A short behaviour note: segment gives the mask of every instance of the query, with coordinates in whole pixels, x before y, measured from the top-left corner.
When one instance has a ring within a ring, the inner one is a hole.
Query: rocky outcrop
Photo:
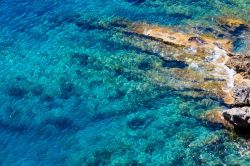
[[[123,39],[128,41],[131,45],[144,51],[159,55],[164,61],[177,61],[182,62],[186,65],[181,68],[174,67],[162,70],[160,68],[156,73],[152,72],[147,73],[146,77],[148,77],[157,84],[161,86],[169,86],[174,89],[187,88],[192,90],[199,95],[200,91],[207,92],[223,100],[225,104],[230,105],[230,107],[238,107],[222,111],[213,111],[208,113],[205,117],[210,121],[223,124],[227,128],[250,128],[250,100],[250,56],[233,53],[234,47],[234,43],[242,33],[249,32],[249,24],[241,20],[236,19],[220,18],[218,21],[218,26],[222,32],[225,31],[226,38],[215,37],[208,35],[186,33],[175,28],[157,26],[144,23],[130,23],[125,21],[113,23],[117,27],[126,34],[129,34]],[[178,80],[178,84],[174,81],[165,80],[161,75],[161,73],[167,74],[174,80]]]
[[[228,104],[233,104],[234,100],[232,96],[231,88],[233,87],[233,79],[234,71],[230,69],[225,65],[229,59],[228,53],[232,52],[232,42],[228,39],[221,39],[206,35],[191,34],[185,33],[177,29],[168,27],[163,27],[141,23],[135,23],[130,25],[130,30],[137,35],[148,37],[149,41],[144,43],[140,40],[136,39],[140,43],[130,43],[138,47],[148,50],[155,51],[165,60],[172,60],[184,62],[188,67],[180,69],[174,68],[168,70],[168,74],[174,76],[169,76],[181,81],[184,84],[172,85],[171,86],[178,88],[182,87],[210,92],[222,99]],[[166,82],[159,80],[156,73],[148,76],[153,80],[162,85],[166,84]],[[151,44],[151,40],[157,41],[158,43]]]
[[[136,33],[143,35],[149,36],[153,38],[158,39],[167,44],[172,45],[178,47],[184,47],[188,48],[190,47],[194,48],[201,53],[204,53],[213,49],[216,47],[227,51],[231,51],[232,47],[232,43],[230,40],[226,39],[220,39],[209,36],[203,35],[205,36],[198,36],[194,34],[188,34],[176,31],[173,29],[167,27],[163,27],[141,23],[143,24],[138,23],[137,24],[133,24],[133,31]]]
[[[240,74],[246,79],[250,79],[250,58],[249,56],[239,55],[233,55],[233,57],[232,55],[228,61],[227,61],[226,65],[231,68],[235,70],[238,74]]]
[[[240,106],[250,106],[250,86],[237,86],[233,88],[233,96],[235,100],[234,104]]]
[[[245,129],[250,129],[250,90],[250,86],[245,85],[241,85],[239,86],[235,86],[232,91],[232,95],[234,99],[234,108],[225,110],[223,111],[222,115],[224,118],[226,120],[231,123],[234,127],[235,130],[241,130],[248,131]]]
[[[223,117],[232,124],[233,124],[233,126],[237,129],[250,129],[250,107],[243,107],[239,108],[234,108],[223,111]]]

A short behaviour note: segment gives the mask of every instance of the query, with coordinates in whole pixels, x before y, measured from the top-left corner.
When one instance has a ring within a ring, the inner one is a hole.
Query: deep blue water
[[[230,0],[224,0],[219,2],[212,0],[182,0],[178,1],[166,0],[50,0],[37,1],[25,0],[1,0],[0,5],[0,148],[0,165],[8,166],[17,165],[52,165],[189,165],[248,165],[250,160],[247,149],[241,139],[232,137],[222,126],[210,123],[199,118],[202,113],[217,107],[225,107],[214,98],[206,95],[198,98],[191,97],[183,94],[193,92],[188,89],[173,89],[168,85],[180,83],[167,73],[167,68],[185,68],[185,64],[180,64],[176,62],[164,62],[157,54],[135,46],[131,43],[143,43],[142,39],[138,39],[131,34],[127,36],[118,30],[115,24],[108,28],[104,25],[120,19],[125,20],[174,26],[207,25],[211,26],[216,23],[212,18],[231,13],[248,20],[250,2]],[[153,78],[158,72],[157,77],[165,81],[162,83],[155,82]]]

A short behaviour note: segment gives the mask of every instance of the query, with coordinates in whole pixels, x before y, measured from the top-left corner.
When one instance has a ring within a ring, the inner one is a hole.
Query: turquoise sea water
[[[212,96],[192,97],[183,94],[194,92],[186,88],[173,89],[171,84],[182,84],[167,72],[172,68],[184,68],[184,64],[163,61],[157,53],[143,48],[144,39],[132,34],[124,34],[116,29],[123,25],[111,23],[115,20],[123,20],[182,27],[208,25],[213,27],[215,17],[233,14],[246,20],[248,19],[250,3],[246,1],[224,0],[219,2],[215,0],[182,0],[178,1],[166,0],[50,0],[39,1],[23,0],[1,0],[0,5],[0,148],[0,164],[5,166],[20,165],[30,166],[37,165],[76,165],[210,165],[248,165],[250,161],[248,153],[248,147],[242,139],[232,137],[222,126],[210,123],[200,118],[202,114],[211,109],[224,106]],[[151,73],[166,82],[155,82]],[[140,47],[136,47],[133,43],[139,43]],[[107,29],[106,24],[112,24]]]

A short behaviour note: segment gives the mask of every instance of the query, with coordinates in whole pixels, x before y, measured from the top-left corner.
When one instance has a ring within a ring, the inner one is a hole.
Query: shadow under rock
[[[234,127],[234,132],[240,137],[248,141],[250,141],[250,139],[249,128],[246,128]]]

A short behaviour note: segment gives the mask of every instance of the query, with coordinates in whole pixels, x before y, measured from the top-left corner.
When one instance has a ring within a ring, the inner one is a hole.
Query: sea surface
[[[192,27],[213,27],[216,23],[216,18],[221,16],[236,17],[250,22],[250,1],[244,0],[74,0],[0,0],[0,165],[7,166],[46,166],[117,165],[171,165],[176,166],[183,165],[187,166],[202,165],[221,166],[219,165],[246,166],[250,164],[250,150],[244,139],[236,137],[218,124],[211,123],[201,118],[204,113],[215,108],[226,108],[224,104],[215,97],[208,95],[200,97],[194,97],[185,94],[194,92],[186,88],[182,88],[183,80],[178,80],[167,72],[172,68],[184,68],[183,64],[176,62],[164,62],[157,53],[143,48],[143,40],[149,40],[129,33],[124,33],[118,30],[123,25],[116,22],[122,21],[133,22],[142,22],[164,26],[172,26],[181,28]],[[180,85],[180,88],[172,88],[171,84]],[[235,49],[241,50],[241,41]],[[155,81],[155,77],[165,81],[159,82]]]

